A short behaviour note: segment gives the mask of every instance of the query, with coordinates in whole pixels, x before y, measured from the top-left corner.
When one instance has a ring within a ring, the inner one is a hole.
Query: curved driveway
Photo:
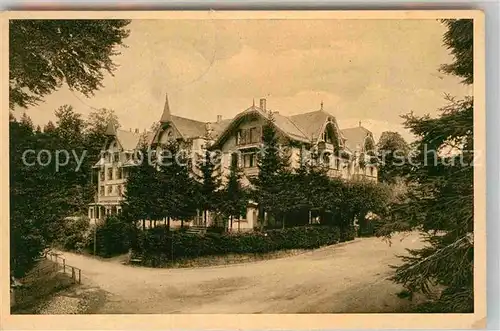
[[[107,261],[65,252],[66,263],[82,269],[82,282],[88,286],[100,288],[108,293],[106,301],[97,313],[253,313],[391,312],[403,310],[407,301],[399,299],[395,294],[402,288],[386,279],[392,274],[389,265],[401,263],[395,255],[405,254],[405,248],[415,248],[423,246],[417,234],[412,234],[402,240],[401,236],[395,237],[390,245],[378,238],[363,238],[350,242],[323,248],[292,257],[227,266],[186,269],[158,269],[126,266],[114,261]]]

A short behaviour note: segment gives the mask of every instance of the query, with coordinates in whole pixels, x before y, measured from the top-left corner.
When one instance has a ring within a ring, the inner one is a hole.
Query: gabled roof
[[[210,123],[212,130],[212,137],[215,138],[219,137],[229,125],[232,121],[232,119],[224,119],[218,122]]]
[[[288,117],[282,115],[276,112],[273,112],[274,121],[275,125],[289,136],[295,140],[299,140],[309,142],[310,139],[297,124]]]
[[[122,146],[123,150],[127,151],[136,149],[140,139],[140,134],[138,133],[122,130],[117,129],[119,130],[116,130],[116,137],[121,146]]]
[[[315,140],[319,137],[322,132],[323,126],[329,117],[334,117],[334,116],[322,110],[305,113],[290,116],[290,118],[302,131],[305,136],[310,140]]]
[[[359,151],[363,149],[366,138],[369,137],[373,140],[372,132],[361,126],[357,126],[359,127],[348,128],[341,130],[342,133],[346,140],[345,143],[347,148],[348,148],[352,151]]]
[[[267,120],[272,115],[274,119],[274,123],[277,129],[290,138],[294,140],[298,140],[304,142],[308,142],[310,141],[295,124],[287,116],[283,116],[276,112],[265,111],[258,107],[254,105],[237,115],[233,119],[229,121],[224,130],[218,137],[214,145],[216,145],[220,143],[228,129],[244,117],[251,114],[256,114]]]
[[[171,121],[175,127],[179,132],[185,139],[201,137],[205,136],[206,132],[206,123],[174,115],[171,115]]]

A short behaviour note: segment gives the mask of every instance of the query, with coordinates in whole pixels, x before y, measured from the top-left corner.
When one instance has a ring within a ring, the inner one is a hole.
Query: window
[[[104,170],[101,170],[100,173],[100,181],[105,181],[105,174]]]
[[[233,153],[231,156],[231,164],[229,164],[233,167],[238,165],[238,153]]]
[[[113,180],[113,168],[108,168],[108,180]]]
[[[369,167],[370,172],[370,176],[373,176],[373,171],[374,173],[373,169],[374,171],[373,167]]]
[[[339,170],[340,168],[340,161],[337,157],[335,160],[336,169]]]
[[[324,155],[323,156],[323,163],[326,165],[330,165],[330,159],[328,155],[326,154]]]
[[[256,143],[260,141],[261,139],[260,132],[260,128],[258,127],[254,127],[250,129],[250,139],[251,143]]]
[[[120,157],[119,152],[114,152],[113,154],[113,158],[114,162],[119,162]]]
[[[99,192],[100,194],[100,196],[104,196],[105,190],[104,186],[100,186]]]
[[[117,171],[117,179],[122,179],[123,175],[123,170],[122,168],[118,168]]]
[[[249,129],[242,129],[237,132],[236,137],[236,144],[239,145],[243,145],[253,143],[257,143],[261,141],[261,131],[260,127],[253,127]]]
[[[128,161],[131,159],[131,154],[127,152],[126,154],[125,152],[125,160]]]
[[[250,153],[246,154],[243,154],[243,167],[246,168],[251,168],[257,166],[257,157],[256,153]]]
[[[108,188],[108,195],[111,195],[113,192],[113,185],[109,185]]]
[[[123,192],[122,189],[122,185],[118,185],[117,188],[117,192],[119,196],[122,196]]]

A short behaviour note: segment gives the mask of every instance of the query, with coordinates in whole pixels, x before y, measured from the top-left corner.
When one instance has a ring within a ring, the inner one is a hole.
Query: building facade
[[[342,129],[338,126],[336,118],[324,109],[322,104],[318,110],[290,116],[285,116],[276,111],[268,109],[266,99],[260,99],[258,107],[254,103],[248,108],[238,113],[232,119],[224,119],[219,114],[214,122],[203,122],[178,116],[172,114],[167,95],[158,128],[145,140],[150,148],[159,152],[164,144],[171,140],[176,140],[194,159],[197,154],[203,154],[207,148],[217,151],[221,156],[220,172],[224,179],[229,174],[231,161],[235,158],[243,172],[242,185],[250,185],[249,178],[258,174],[257,156],[262,144],[262,129],[271,117],[277,131],[279,144],[287,147],[290,157],[290,166],[296,168],[313,153],[317,156],[316,160],[328,168],[328,174],[333,177],[338,177],[346,180],[360,178],[377,181],[377,166],[365,161],[368,154],[375,151],[376,144],[372,132],[361,126]],[[140,135],[136,132],[127,132],[110,127],[107,132],[108,140],[103,150],[103,158],[94,166],[99,172],[98,191],[96,195],[96,201],[89,209],[89,217],[98,219],[110,214],[118,213],[125,189],[128,168],[133,165],[129,157],[139,147]],[[258,206],[250,200],[245,218],[233,221],[233,227],[242,230],[251,230],[257,225],[258,213]],[[208,226],[215,220],[215,215],[210,215],[207,223],[201,222],[199,217],[191,225]]]

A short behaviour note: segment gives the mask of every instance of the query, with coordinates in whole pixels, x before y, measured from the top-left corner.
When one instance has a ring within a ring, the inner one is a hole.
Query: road
[[[401,311],[408,302],[395,296],[402,287],[386,279],[392,274],[389,265],[401,263],[395,255],[405,254],[405,248],[417,248],[423,245],[417,234],[412,234],[401,240],[402,236],[395,237],[390,245],[378,238],[363,238],[347,243],[326,247],[299,255],[278,259],[226,266],[185,269],[159,269],[127,266],[115,261],[107,261],[70,253],[63,253],[67,263],[82,269],[82,280],[86,287],[99,288],[107,293],[105,301],[94,313],[120,313],[124,314],[143,313],[279,313],[390,312]]]

